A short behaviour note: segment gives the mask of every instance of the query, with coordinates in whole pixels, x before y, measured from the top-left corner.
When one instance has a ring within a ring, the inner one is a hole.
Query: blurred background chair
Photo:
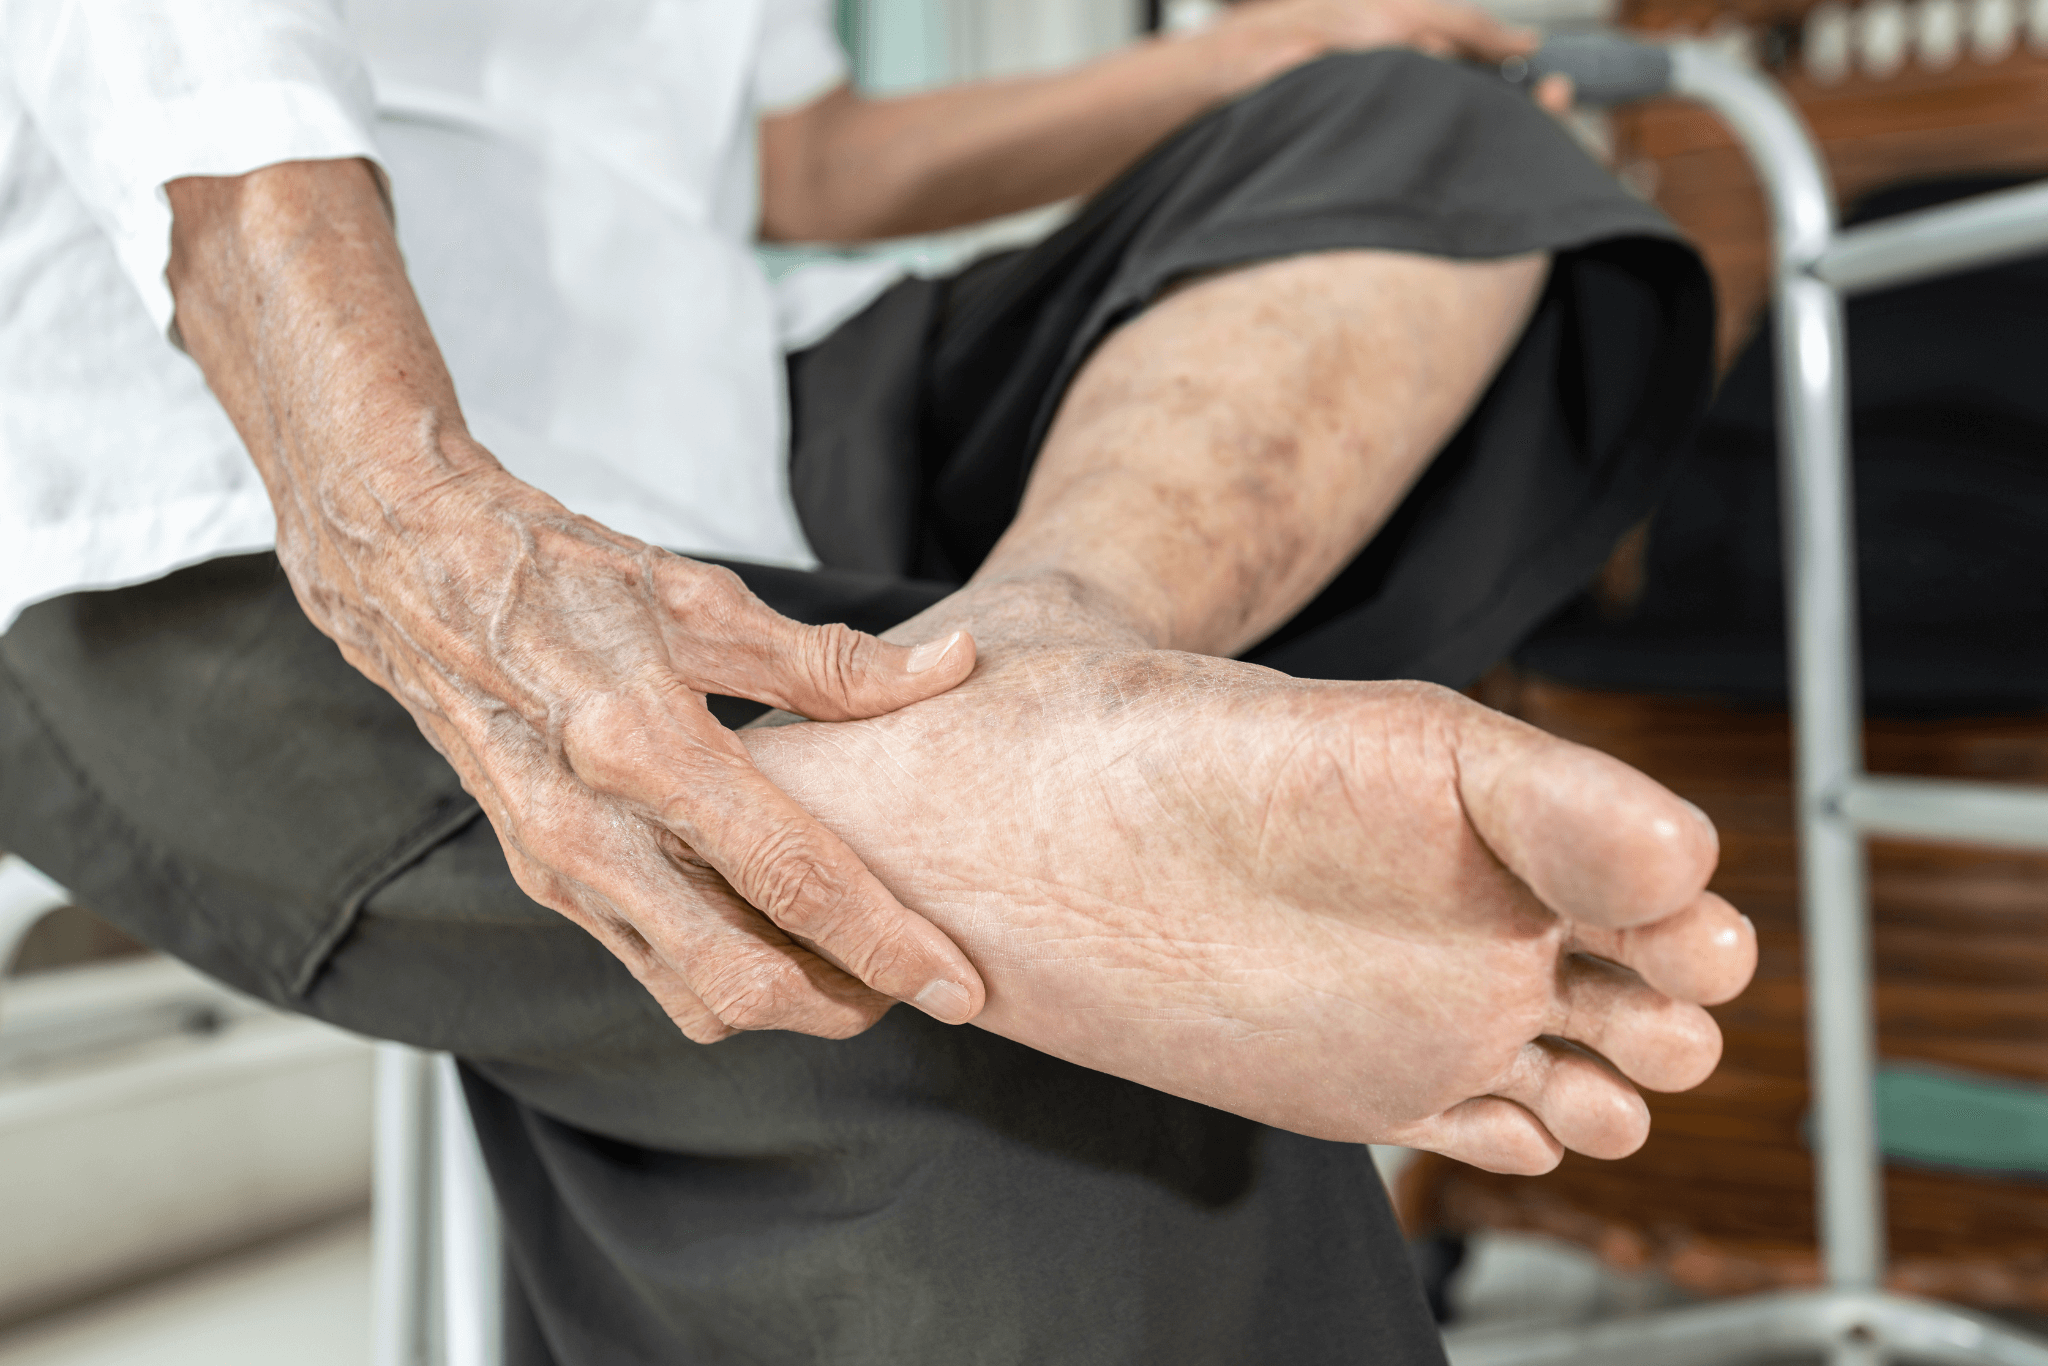
[[[376,1046],[372,1285],[374,1366],[502,1366],[504,1359],[504,1268],[496,1207],[452,1057],[385,1042]],[[116,1215],[136,1234],[72,1257],[34,1223],[35,1211],[11,1210],[10,1240],[46,1266],[38,1281],[15,1275],[5,1289],[11,1307],[68,1297],[286,1228],[356,1194],[345,1160],[324,1182],[287,1172],[283,1197],[238,1210],[189,1165],[159,1170],[129,1142],[148,1089],[169,1089],[173,1099],[204,1105],[208,1069],[194,1073],[189,1054],[169,1054],[170,1074],[160,1047],[141,1086],[102,1065],[86,1080],[104,1094],[91,1117],[120,1151],[107,1154],[167,1194],[186,1186],[196,1213],[181,1227],[158,1205],[124,1206]],[[65,1063],[84,1055],[99,1061],[182,1032],[215,1038],[230,1030],[229,1015],[266,1025],[269,1013],[169,961],[153,958],[129,961],[126,991],[100,977],[79,991],[74,977],[68,1010],[30,1010],[8,1030],[7,996],[0,993],[0,1060],[38,1080],[67,1080]],[[67,892],[17,856],[0,856],[0,974],[40,922],[72,906]],[[335,1031],[280,1017],[286,1031],[256,1039],[272,1054],[285,1042],[284,1065],[340,1060],[342,1079],[360,1053]],[[57,1117],[44,1134],[27,1126],[27,1140],[4,1150],[24,1166],[79,1144],[79,1135],[61,1123],[63,1106],[40,1106]],[[57,1200],[72,1199],[57,1215],[93,1233],[95,1220],[77,1202],[93,1185],[45,1173]],[[258,1134],[249,1137],[289,1163],[299,1134]],[[232,1146],[236,1135],[218,1123],[205,1124],[204,1143]],[[302,1079],[331,1092],[338,1075],[331,1064]]]
[[[0,856],[0,1227],[0,1323],[16,1324],[143,1281],[269,1246],[308,1230],[338,1230],[367,1203],[370,1184],[370,1051],[365,1042],[315,1022],[281,1014],[134,943],[70,904],[68,894],[19,858]]]
[[[69,904],[69,898],[60,887],[24,861],[14,856],[0,855],[0,984],[4,984],[4,974],[30,930],[47,915]]]

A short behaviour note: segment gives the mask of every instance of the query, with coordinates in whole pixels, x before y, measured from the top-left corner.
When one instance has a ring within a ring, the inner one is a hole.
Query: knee
[[[1471,64],[1435,58],[1410,47],[1392,46],[1382,48],[1329,52],[1276,77],[1273,84],[1295,79],[1309,89],[1327,92],[1334,100],[1378,84],[1414,85],[1460,81],[1487,74]]]
[[[1365,51],[1331,53],[1291,69],[1240,100],[1235,112],[1263,126],[1291,127],[1300,130],[1341,128],[1348,134],[1383,137],[1446,117],[1484,116],[1511,119],[1547,117],[1490,71],[1475,65],[1432,57],[1410,48],[1390,47]]]

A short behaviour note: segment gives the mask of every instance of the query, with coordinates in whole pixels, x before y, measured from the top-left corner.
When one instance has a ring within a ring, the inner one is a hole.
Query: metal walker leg
[[[503,1366],[503,1265],[497,1209],[452,1058],[393,1043],[377,1045],[375,1167],[373,1206],[373,1361],[376,1366]]]
[[[1864,836],[1878,834],[2048,849],[2048,792],[1963,782],[1874,777],[1863,772],[1842,294],[1907,282],[2048,248],[2048,181],[1839,232],[1830,183],[1798,115],[1772,82],[1698,43],[1652,46],[1603,37],[1560,40],[1538,53],[1529,66],[1571,74],[1591,102],[1611,104],[1671,93],[1710,106],[1732,127],[1762,177],[1773,220],[1775,313],[1809,1036],[1816,1119],[1815,1154],[1824,1290],[1753,1297],[1623,1320],[1498,1337],[1452,1333],[1446,1338],[1455,1366],[1635,1366],[1703,1366],[1789,1352],[1819,1352],[1833,1366],[1872,1366],[1898,1358],[1943,1363],[2048,1366],[2048,1345],[1951,1306],[1885,1293],[1883,1175],[1873,1104],[1874,1024]]]

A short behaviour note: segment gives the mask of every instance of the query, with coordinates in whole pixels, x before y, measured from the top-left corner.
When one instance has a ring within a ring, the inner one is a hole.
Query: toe
[[[1525,1046],[1512,1074],[1494,1094],[1527,1108],[1565,1148],[1604,1160],[1621,1158],[1639,1149],[1649,1136],[1650,1120],[1648,1108],[1634,1088],[1599,1060],[1559,1040],[1543,1039]]]
[[[1619,760],[1475,706],[1459,735],[1460,792],[1473,827],[1501,861],[1552,910],[1571,920],[1611,928],[1646,925],[1684,910],[1699,898],[1718,858],[1718,836],[1699,809]]]
[[[1693,1088],[1710,1076],[1722,1053],[1722,1038],[1717,1024],[1703,1008],[1657,991],[1633,973],[1606,962],[1575,955],[1567,959],[1560,976],[1557,1013],[1547,1032],[1599,1055],[1635,1085],[1669,1093]]]
[[[1680,1000],[1712,1005],[1730,1000],[1748,986],[1757,965],[1757,940],[1754,925],[1717,894],[1703,893],[1682,911],[1649,924],[1617,930],[1592,925],[1577,927],[1571,947],[1628,966],[1652,987]]]
[[[1492,1095],[1468,1099],[1426,1122],[1415,1135],[1401,1140],[1409,1146],[1436,1152],[1487,1171],[1520,1175],[1542,1175],[1557,1167],[1565,1148],[1530,1110],[1512,1101]]]

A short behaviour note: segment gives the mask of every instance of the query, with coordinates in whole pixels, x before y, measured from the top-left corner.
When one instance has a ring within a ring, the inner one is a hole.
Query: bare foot
[[[1634,1087],[1681,1090],[1702,1082],[1719,1059],[1720,1033],[1704,1009],[1746,986],[1756,959],[1752,927],[1704,885],[1718,854],[1713,828],[1689,805],[1629,767],[1428,685],[1306,682],[1233,661],[1091,641],[1005,645],[984,635],[982,668],[957,690],[877,720],[752,731],[743,737],[762,771],[837,832],[905,903],[937,923],[975,960],[989,987],[980,1026],[1065,1059],[1300,1133],[1429,1148],[1490,1169],[1540,1173],[1569,1148],[1605,1158],[1631,1153],[1647,1136],[1648,1113]]]

